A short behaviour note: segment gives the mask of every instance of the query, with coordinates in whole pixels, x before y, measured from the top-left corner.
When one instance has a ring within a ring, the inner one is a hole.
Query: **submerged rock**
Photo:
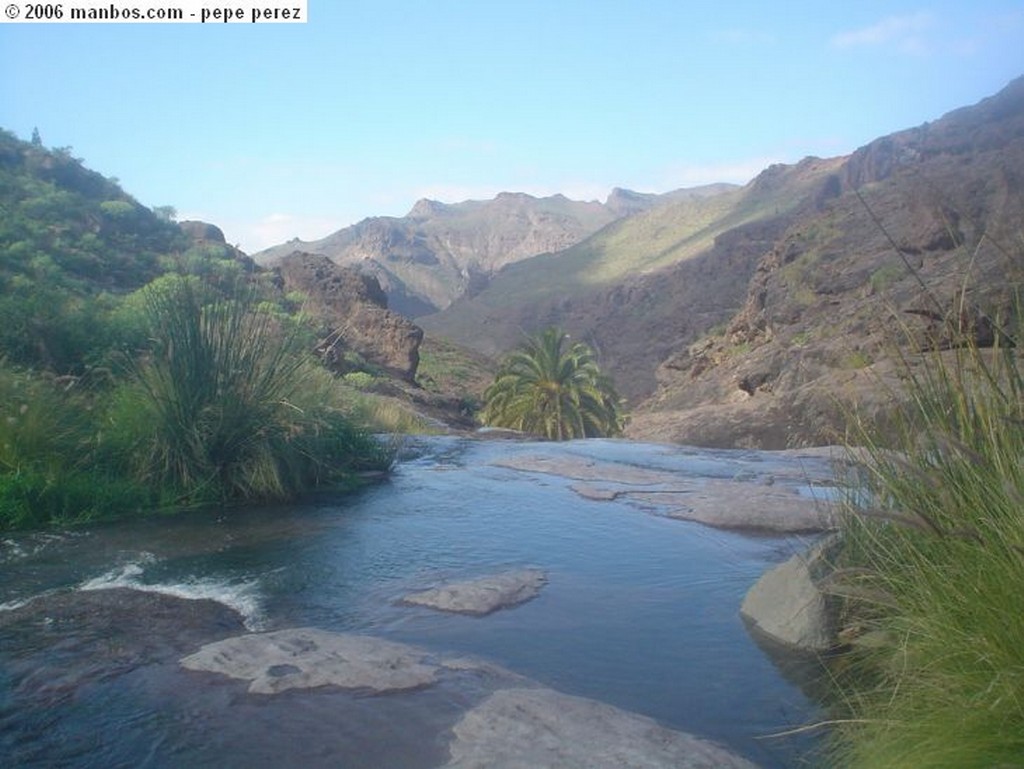
[[[451,759],[446,769],[622,769],[633,767],[676,769],[755,769],[755,765],[711,743],[685,733],[670,730],[643,716],[626,712],[597,701],[570,696],[546,689],[512,688],[497,691],[466,714],[454,728],[455,738],[450,746]]]
[[[426,606],[437,610],[481,616],[503,609],[519,605],[536,597],[547,580],[544,572],[537,569],[521,569],[462,582],[452,583],[428,590],[411,594],[402,599],[403,603]]]
[[[366,636],[334,633],[313,628],[299,628],[266,633],[243,635],[206,645],[197,652],[180,660],[183,667],[193,670],[213,672],[250,681],[249,692],[271,694],[294,688],[311,688],[331,685],[348,689],[368,689],[378,693],[423,687],[435,683],[438,667],[424,661],[425,652],[406,645]]]

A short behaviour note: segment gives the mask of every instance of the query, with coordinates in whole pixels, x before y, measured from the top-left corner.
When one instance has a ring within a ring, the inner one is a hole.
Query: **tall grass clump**
[[[127,515],[158,504],[154,490],[124,475],[115,463],[110,462],[98,442],[94,418],[96,394],[81,391],[77,380],[68,377],[65,381],[0,362],[0,530],[33,528]]]
[[[908,399],[894,426],[898,443],[890,448],[863,436],[867,444],[866,491],[851,507],[843,528],[844,556],[837,578],[847,598],[845,622],[852,649],[837,677],[841,705],[834,736],[833,765],[855,768],[1024,767],[1024,367],[1017,344],[1021,337],[1019,305],[1014,320],[998,319],[994,348],[981,349],[967,332],[954,335],[950,351],[928,353],[919,367],[906,366]]]
[[[358,470],[385,468],[391,460],[371,436],[354,427],[330,401],[329,382],[317,373],[315,364],[298,343],[297,332],[259,304],[255,288],[243,282],[224,296],[192,277],[173,276],[154,284],[146,292],[143,304],[152,340],[150,353],[133,359],[128,366],[128,383],[116,394],[109,418],[112,439],[126,456],[130,456],[136,476],[153,484],[174,489],[180,502],[199,504],[237,499],[285,499],[317,485],[344,482]]]

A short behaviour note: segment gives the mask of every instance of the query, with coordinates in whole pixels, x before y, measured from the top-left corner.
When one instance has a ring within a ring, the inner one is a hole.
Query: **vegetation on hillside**
[[[556,328],[550,328],[528,339],[502,362],[495,380],[485,392],[481,420],[487,425],[514,429],[555,440],[618,435],[623,427],[622,402],[609,379],[601,372],[591,348],[582,342],[568,343],[568,335]]]
[[[845,622],[853,650],[836,665],[841,707],[834,738],[834,765],[854,768],[1024,767],[1024,516],[1024,363],[1017,345],[1023,336],[1019,319],[995,318],[995,348],[980,349],[972,333],[953,336],[953,351],[935,352],[919,372],[907,367],[909,399],[899,417],[896,446],[874,441],[866,428],[861,433],[870,453],[866,489],[853,503],[843,531],[844,556],[837,578],[838,593],[846,596]]]
[[[163,211],[154,213],[127,196],[114,181],[87,170],[66,150],[50,150],[0,131],[0,421],[0,530],[68,523],[211,503],[288,498],[321,484],[346,485],[361,471],[388,468],[392,453],[355,422],[334,378],[310,356],[311,334],[285,298],[235,259],[231,249],[217,244],[193,245]]]

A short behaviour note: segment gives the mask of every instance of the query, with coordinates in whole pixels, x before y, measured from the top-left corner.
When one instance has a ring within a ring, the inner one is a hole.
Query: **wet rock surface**
[[[834,606],[819,585],[831,571],[831,562],[836,546],[835,537],[828,537],[805,553],[798,554],[767,572],[753,585],[744,599],[739,613],[759,631],[776,643],[801,651],[823,653],[836,645]]]
[[[168,595],[122,588],[91,591],[59,591],[35,598],[12,610],[0,612],[0,641],[8,651],[20,646],[28,655],[43,654],[66,633],[74,632],[75,644],[62,649],[68,658],[88,660],[88,667],[98,674],[148,662],[172,660],[206,642],[244,632],[243,618],[230,608],[211,600],[188,600]]]
[[[776,533],[798,533],[831,530],[837,523],[837,510],[823,495],[816,499],[812,486],[815,482],[826,483],[826,478],[741,470],[733,479],[692,477],[673,471],[644,468],[586,458],[550,457],[538,454],[512,457],[495,462],[498,466],[528,472],[551,474],[582,482],[570,487],[583,498],[593,501],[621,501],[673,518],[694,521],[719,528],[755,530]],[[821,457],[809,453],[808,459]]]
[[[328,687],[397,696],[458,680],[464,712],[452,729],[436,735],[436,742],[450,740],[448,769],[548,769],[646,767],[653,769],[755,769],[753,764],[708,741],[660,726],[656,721],[594,700],[567,695],[536,685],[497,666],[465,658],[441,659],[420,648],[371,637],[305,627],[265,633],[249,634],[212,643],[180,661],[188,670],[213,672],[249,682],[249,694],[279,695],[286,690]]]
[[[381,693],[429,686],[436,681],[437,665],[426,663],[423,652],[402,644],[361,635],[333,633],[313,628],[301,628],[239,636],[204,646],[197,652],[182,659],[181,663],[186,669],[212,672],[250,681],[249,693],[272,694],[294,688],[306,689],[332,685],[346,689],[358,689]]]
[[[515,607],[536,597],[547,580],[545,573],[538,569],[520,569],[465,581],[451,583],[427,590],[410,594],[402,598],[402,603],[423,606],[443,611],[481,616],[503,609]]]
[[[498,691],[468,713],[454,728],[455,739],[450,746],[452,758],[446,769],[619,769],[626,767],[689,769],[755,769],[755,765],[713,744],[687,734],[666,729],[650,719],[592,700],[565,695],[549,689],[513,688]]]

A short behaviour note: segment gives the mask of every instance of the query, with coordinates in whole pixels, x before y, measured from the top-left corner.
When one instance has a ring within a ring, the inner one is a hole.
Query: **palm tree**
[[[557,440],[618,435],[622,429],[621,401],[608,377],[601,372],[590,347],[580,342],[567,344],[568,336],[557,328],[550,328],[529,338],[503,361],[494,381],[484,393],[485,406],[481,414],[482,421],[488,425],[515,429]]]

